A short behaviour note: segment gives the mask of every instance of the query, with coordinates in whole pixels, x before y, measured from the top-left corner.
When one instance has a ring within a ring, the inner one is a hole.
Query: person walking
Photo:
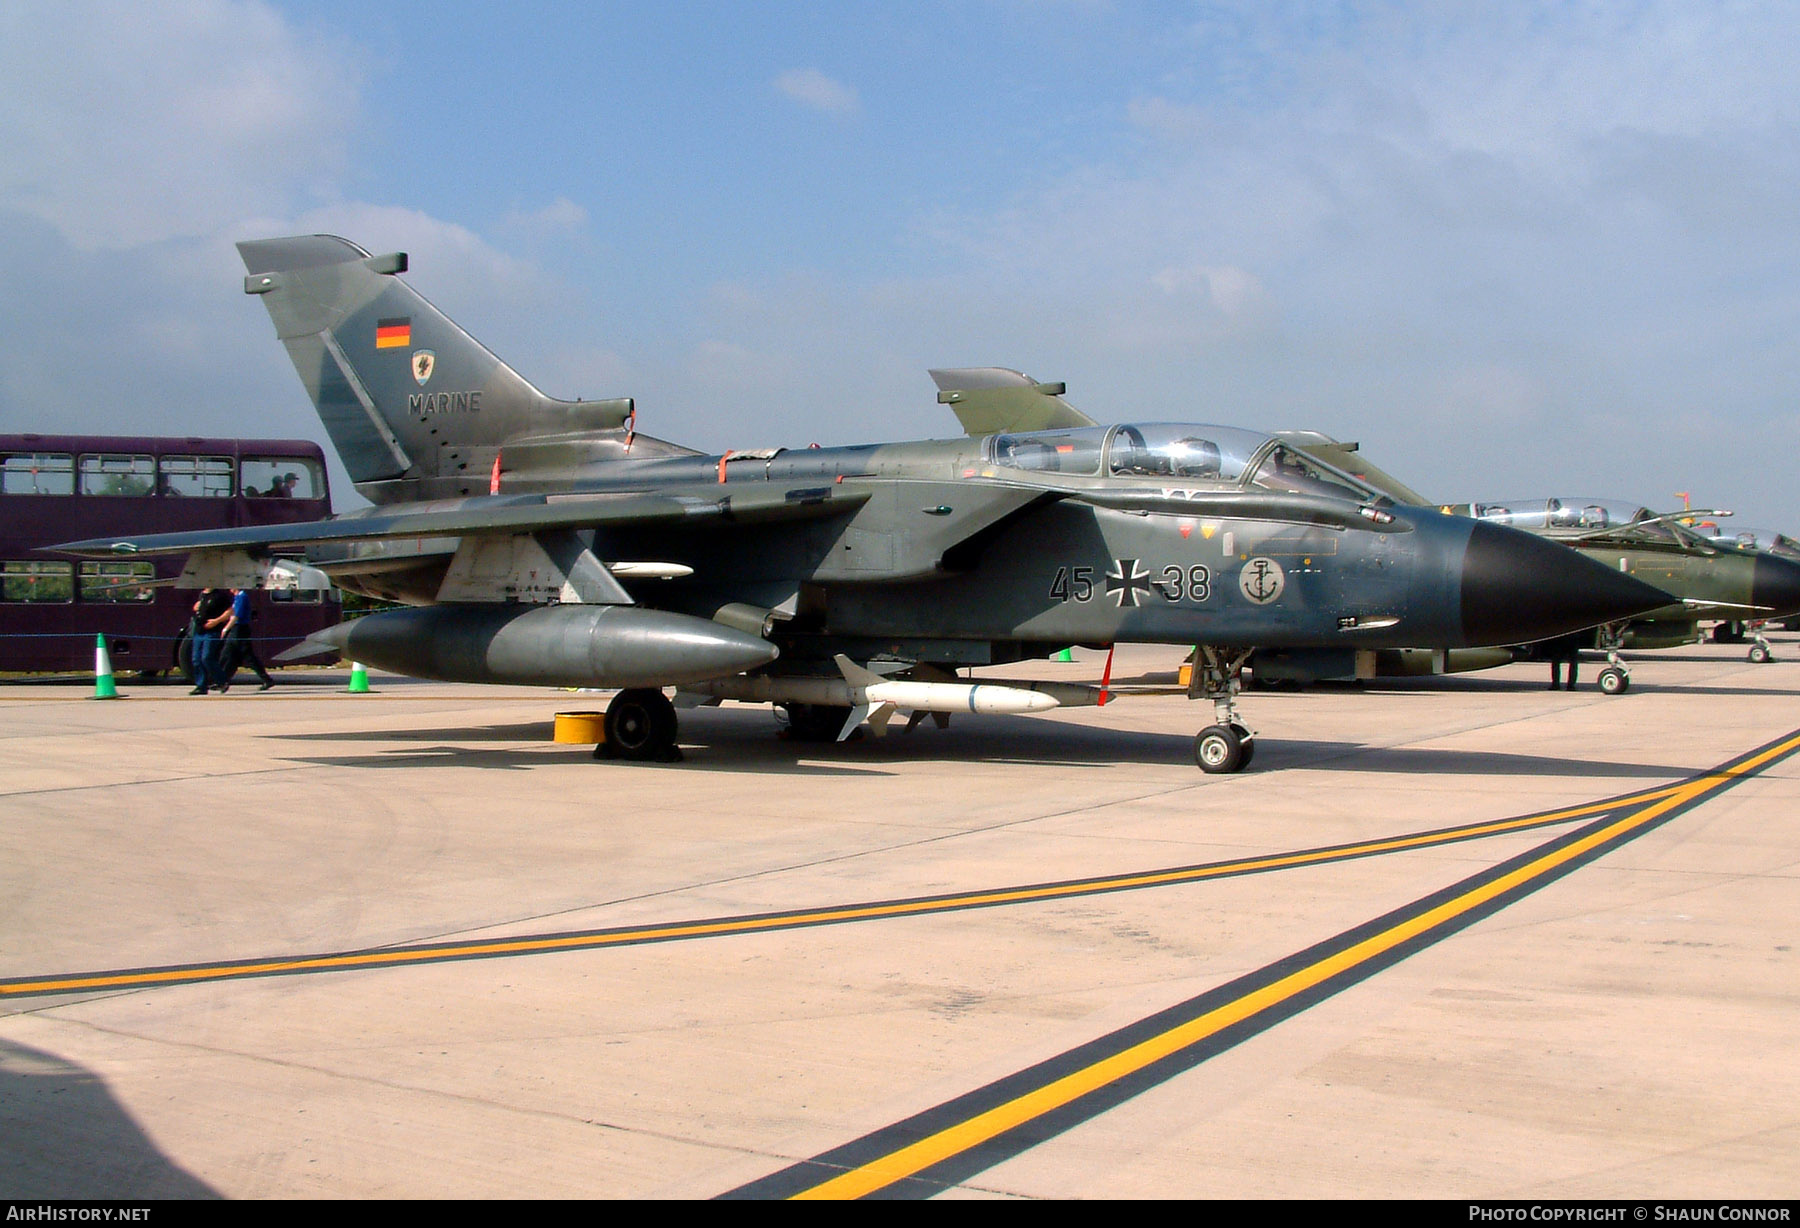
[[[214,686],[223,694],[227,685],[220,670],[221,632],[231,613],[232,595],[230,590],[207,587],[195,604],[190,629],[191,653],[195,685],[190,694],[204,695]]]
[[[249,590],[238,588],[231,590],[233,599],[228,618],[223,627],[223,645],[220,671],[222,679],[220,690],[225,691],[240,664],[249,664],[261,682],[260,690],[267,691],[275,684],[254,650],[252,630],[254,614]]]

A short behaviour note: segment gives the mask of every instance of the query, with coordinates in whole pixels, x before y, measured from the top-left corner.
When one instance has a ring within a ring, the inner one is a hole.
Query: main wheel
[[[193,641],[184,628],[177,637],[173,651],[173,666],[189,685],[193,685],[196,677],[193,660]]]
[[[1772,653],[1768,647],[1759,643],[1751,647],[1748,654],[1749,662],[1760,664],[1767,663],[1772,660]]]
[[[1605,695],[1616,695],[1624,693],[1629,687],[1629,675],[1623,670],[1613,666],[1608,666],[1600,671],[1597,678],[1598,686]]]
[[[605,750],[610,756],[630,760],[648,760],[669,761],[679,757],[676,745],[678,719],[673,706],[661,690],[652,688],[636,688],[621,691],[608,706],[604,720]]]
[[[1201,770],[1209,774],[1225,774],[1239,771],[1247,760],[1244,741],[1234,727],[1215,725],[1204,728],[1196,736],[1194,753],[1196,761]]]

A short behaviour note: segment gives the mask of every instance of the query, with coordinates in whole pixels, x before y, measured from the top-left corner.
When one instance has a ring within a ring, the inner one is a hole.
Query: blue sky
[[[1447,498],[1593,494],[1668,505],[1677,489],[1738,510],[1740,522],[1800,529],[1791,471],[1800,392],[1800,10],[1781,4],[1154,4],[997,0],[950,4],[354,4],[166,0],[143,4],[8,3],[0,21],[0,428],[322,435],[263,313],[243,295],[232,240],[319,229],[413,256],[412,283],[553,396],[636,396],[644,430],[708,449],[941,436],[956,430],[924,371],[930,365],[1006,365],[1070,384],[1070,399],[1101,420],[1181,419],[1329,430],[1428,493]]]

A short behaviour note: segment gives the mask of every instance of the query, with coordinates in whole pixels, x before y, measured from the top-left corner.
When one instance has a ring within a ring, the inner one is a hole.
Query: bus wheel
[[[173,666],[190,685],[194,683],[196,675],[194,670],[192,641],[185,629],[178,636],[174,646],[173,659]]]

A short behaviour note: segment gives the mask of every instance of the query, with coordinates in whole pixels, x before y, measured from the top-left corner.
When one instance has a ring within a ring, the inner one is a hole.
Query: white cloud
[[[502,220],[502,227],[522,232],[533,238],[544,238],[559,234],[575,234],[585,229],[589,219],[588,211],[584,207],[565,196],[559,196],[537,210],[511,210]]]
[[[239,216],[290,208],[316,176],[342,165],[345,132],[356,107],[356,54],[348,47],[321,45],[302,36],[273,8],[253,0],[173,0],[167,3],[26,3],[0,8],[0,204],[46,221],[84,251],[211,233]]]
[[[147,418],[180,430],[319,435],[317,423],[257,304],[241,295],[233,239],[321,229],[413,257],[412,284],[553,396],[636,396],[656,434],[710,447],[907,437],[956,430],[922,371],[926,365],[1006,365],[1070,383],[1072,400],[1101,419],[1184,418],[1324,429],[1362,440],[1371,457],[1430,494],[1570,492],[1644,498],[1689,487],[1771,524],[1800,524],[1784,450],[1754,443],[1788,437],[1797,411],[1792,341],[1800,325],[1800,13],[1759,3],[1720,9],[1674,4],[1206,7],[1206,23],[1161,39],[1129,96],[1081,98],[1083,118],[1112,108],[1113,139],[1085,161],[1054,156],[1019,166],[1017,195],[996,205],[957,191],[894,238],[927,274],[869,278],[776,270],[718,285],[694,302],[626,261],[567,260],[588,225],[583,185],[502,219],[496,240],[420,210],[358,203],[337,182],[360,117],[353,48],[326,47],[262,2],[175,0],[164,6],[0,6],[0,285],[46,288],[0,300],[0,421],[19,427],[125,428]],[[784,98],[846,118],[861,109],[855,91],[812,68],[773,81]]]
[[[1701,459],[1687,443],[1703,414],[1734,438],[1776,438],[1795,404],[1792,337],[1800,325],[1800,12],[1756,3],[1727,10],[1649,3],[1558,6],[1349,7],[1328,13],[1247,6],[1203,32],[1121,112],[1122,139],[1100,159],[1030,184],[1003,209],[941,211],[919,233],[962,264],[942,314],[983,336],[983,316],[1010,319],[1011,348],[964,356],[1069,381],[1079,404],[1168,408],[1268,425],[1313,426],[1364,439],[1374,459],[1426,491],[1576,489],[1652,499],[1708,466],[1750,500],[1793,505],[1784,460],[1738,449]]]
[[[1227,317],[1238,319],[1267,315],[1274,310],[1273,299],[1257,278],[1246,270],[1233,266],[1188,265],[1165,267],[1154,274],[1150,280],[1166,294],[1173,297],[1194,296]]]
[[[801,104],[838,116],[848,116],[856,113],[860,106],[858,94],[854,89],[812,68],[788,70],[775,79],[774,86],[780,93]]]

